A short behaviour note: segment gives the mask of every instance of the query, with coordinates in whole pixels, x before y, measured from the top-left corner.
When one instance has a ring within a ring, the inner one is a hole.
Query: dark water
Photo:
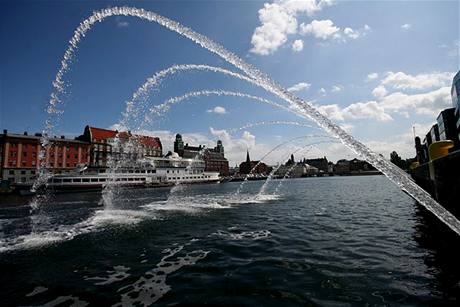
[[[460,294],[460,240],[382,176],[293,179],[285,182],[278,197],[268,195],[252,201],[263,182],[248,182],[240,195],[234,195],[239,183],[194,186],[174,188],[170,197],[170,189],[120,191],[113,196],[112,210],[103,211],[100,193],[56,195],[39,214],[30,217],[26,198],[2,198],[0,212],[0,306],[31,305],[61,306],[160,305],[261,305],[265,306],[310,305],[340,306],[371,305],[458,305]],[[268,194],[274,190],[279,181],[273,181],[267,190]]]

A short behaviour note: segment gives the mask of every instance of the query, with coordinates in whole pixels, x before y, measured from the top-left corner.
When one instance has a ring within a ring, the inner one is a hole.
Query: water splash
[[[204,48],[220,57],[245,73],[263,88],[290,103],[293,112],[302,117],[313,120],[328,133],[339,138],[344,144],[356,153],[363,159],[370,163],[384,174],[393,182],[415,199],[454,231],[460,235],[460,222],[453,215],[440,205],[425,191],[421,188],[405,173],[396,166],[355,139],[342,128],[335,124],[331,120],[314,108],[311,104],[292,94],[265,74],[253,66],[245,62],[235,54],[227,50],[221,45],[177,22],[147,10],[130,7],[114,7],[100,10],[95,12],[77,27],[61,62],[61,66],[53,82],[53,91],[50,98],[47,111],[51,117],[46,121],[44,131],[51,132],[55,125],[53,114],[59,114],[59,107],[62,103],[62,97],[65,93],[65,85],[64,78],[75,55],[78,44],[95,23],[112,16],[130,16],[154,22],[189,39]],[[37,186],[43,181],[41,177],[46,175],[43,170],[47,167],[41,162],[45,159],[40,159],[39,176],[37,180]],[[44,135],[42,142],[44,148],[48,147],[48,137]]]
[[[268,156],[273,152],[291,142],[301,139],[316,137],[321,137],[334,139],[335,138],[328,135],[317,135],[311,134],[313,135],[308,135],[304,136],[296,137],[281,143],[276,146],[266,153],[250,171],[245,177],[243,181],[238,188],[235,195],[239,195],[244,187],[249,178],[261,163],[263,163],[264,159]]]
[[[185,189],[185,186],[179,182],[178,181],[170,191],[168,198],[166,201],[165,205],[168,206],[182,202],[181,201],[181,197],[177,194],[179,193]],[[204,147],[193,157],[191,163],[186,166],[185,171],[187,174],[191,171],[190,170],[196,161],[203,158],[204,151],[208,148]]]

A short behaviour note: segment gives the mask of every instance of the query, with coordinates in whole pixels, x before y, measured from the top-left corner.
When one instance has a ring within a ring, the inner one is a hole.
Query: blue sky
[[[439,111],[451,105],[448,92],[453,75],[459,68],[459,3],[455,1],[376,1],[308,1],[139,1],[2,1],[0,5],[0,71],[1,101],[0,126],[11,131],[40,131],[46,118],[44,110],[52,90],[52,83],[69,40],[78,24],[95,10],[117,5],[129,5],[151,10],[182,23],[220,43],[269,75],[304,99],[311,101],[338,123],[372,148],[386,155],[394,149],[407,157],[414,155],[410,129],[415,125],[418,133],[424,134],[434,122]],[[102,127],[110,127],[118,122],[125,103],[136,89],[152,74],[174,64],[206,64],[236,70],[220,59],[187,40],[157,25],[129,17],[114,17],[97,24],[81,42],[71,69],[64,79],[70,84],[65,110],[55,134],[79,134],[86,124]],[[245,148],[250,148],[255,159],[284,139],[317,132],[296,126],[260,126],[231,136],[225,131],[251,122],[281,120],[303,120],[294,115],[243,99],[231,97],[206,97],[193,99],[186,103],[173,107],[166,117],[144,128],[164,138],[165,145],[169,146],[172,135],[177,132],[186,134],[190,143],[198,142],[210,144],[218,137],[222,138],[232,161],[244,160]],[[170,97],[182,95],[186,92],[207,89],[222,89],[243,92],[279,101],[259,89],[236,80],[210,73],[181,73],[165,80],[157,91],[150,96],[150,103],[158,104]],[[324,145],[309,155],[326,155],[332,159],[352,156],[339,145]],[[281,159],[285,153],[278,153],[271,160]]]

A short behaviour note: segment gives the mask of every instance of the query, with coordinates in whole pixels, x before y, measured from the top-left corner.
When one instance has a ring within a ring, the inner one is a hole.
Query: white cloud
[[[321,39],[325,40],[329,38],[338,37],[340,28],[335,26],[331,20],[313,20],[311,23],[307,24],[302,23],[300,26],[300,34],[304,35],[306,34],[310,34],[317,38],[321,38]]]
[[[380,122],[388,122],[394,119],[388,114],[384,112],[386,111],[375,101],[369,101],[367,102],[360,102],[354,103],[343,109],[345,119],[374,119]]]
[[[394,92],[384,97],[380,102],[380,104],[385,110],[393,112],[400,112],[406,110],[408,110],[417,114],[423,114],[433,116],[437,116],[440,111],[445,108],[451,106],[450,87],[446,86],[429,92],[418,94],[408,94],[400,92]]]
[[[206,112],[210,113],[221,114],[226,114],[227,112],[225,108],[221,106],[217,106],[212,109],[207,110]]]
[[[401,25],[401,29],[406,30],[406,31],[412,28],[411,24],[406,23],[406,24]]]
[[[343,90],[344,87],[341,85],[336,85],[332,86],[331,92],[338,92],[342,90]]]
[[[376,72],[372,73],[371,73],[367,75],[367,80],[369,81],[377,79],[379,77],[378,73],[374,73]]]
[[[264,3],[264,6],[258,11],[260,24],[254,31],[251,40],[252,47],[249,52],[261,55],[268,55],[273,53],[286,43],[289,35],[297,34],[298,30],[298,15],[305,15],[310,16],[326,7],[335,4],[335,1],[329,0],[276,0],[271,3]],[[366,23],[363,28],[358,30],[347,27],[342,31],[340,28],[334,25],[333,21],[328,20],[314,20],[310,23],[301,23],[299,34],[304,35],[309,34],[313,36],[324,40],[332,38],[346,41],[346,38],[356,39],[364,35],[372,29]],[[295,40],[291,46],[292,49],[297,52],[303,49],[303,41]]]
[[[340,124],[340,127],[346,131],[346,132],[351,133],[353,131],[354,127],[352,124],[347,123],[344,123]]]
[[[333,1],[327,0],[277,0],[272,3],[264,3],[264,7],[258,11],[260,24],[255,30],[252,36],[251,42],[253,46],[250,51],[256,54],[263,55],[271,54],[275,51],[287,41],[287,36],[297,32],[297,15],[304,14],[310,16],[316,12],[327,6],[333,5]]]
[[[361,36],[360,32],[352,29],[348,27],[343,30],[345,31],[343,31],[346,36],[350,38],[355,39],[359,38]]]
[[[352,39],[357,39],[361,37],[366,35],[371,29],[367,24],[361,29],[353,29],[349,27],[346,27],[342,30],[339,26],[334,25],[333,21],[329,20],[313,20],[311,23],[307,24],[304,23],[300,24],[300,28],[299,33],[303,35],[309,34],[317,38],[325,40],[328,39],[334,39],[342,42],[346,42],[347,38]]]
[[[384,86],[382,85],[378,85],[372,92],[373,96],[377,97],[378,98],[382,98],[388,94],[388,92]]]
[[[277,3],[265,3],[263,8],[259,10],[259,19],[261,23],[261,26],[257,27],[254,32],[251,41],[253,46],[251,52],[261,55],[267,55],[272,53],[287,41],[287,35],[296,33],[297,27],[297,20],[294,15],[287,12],[283,6]]]
[[[287,89],[287,90],[291,92],[295,92],[304,90],[308,90],[312,84],[304,82],[300,82],[296,84],[295,84]]]
[[[324,96],[325,94],[326,96],[326,90],[324,88],[320,88],[318,91],[319,94]]]
[[[299,40],[295,40],[292,45],[292,50],[295,52],[299,52],[303,50],[304,46],[304,44],[302,40],[298,39]]]
[[[386,76],[381,82],[382,85],[387,85],[397,89],[419,89],[417,90],[427,89],[435,87],[446,86],[451,84],[453,77],[455,73],[449,72],[436,72],[424,74],[413,75],[407,74],[403,72],[393,72],[389,71]]]
[[[337,104],[327,105],[323,105],[317,106],[319,112],[320,112],[328,117],[333,120],[339,121],[350,120],[364,119],[375,120],[381,122],[388,122],[394,119],[388,114],[385,111],[376,101],[370,101],[368,102],[360,102],[354,103],[344,108],[339,107]]]
[[[315,106],[318,111],[329,118],[335,121],[343,121],[344,119],[343,113],[341,108],[336,104],[332,104],[330,105],[323,105]]]

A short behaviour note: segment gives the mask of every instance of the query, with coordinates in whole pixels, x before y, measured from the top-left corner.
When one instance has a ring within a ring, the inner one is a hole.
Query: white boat
[[[119,166],[112,170],[105,168],[99,168],[81,167],[77,169],[72,173],[54,175],[48,181],[47,188],[66,191],[77,190],[97,190],[111,184],[119,186],[144,187],[166,186],[178,184],[209,183],[220,181],[219,172],[209,172],[205,171],[205,164],[203,160],[199,159],[184,159],[174,153],[166,157],[147,157],[133,163]]]

